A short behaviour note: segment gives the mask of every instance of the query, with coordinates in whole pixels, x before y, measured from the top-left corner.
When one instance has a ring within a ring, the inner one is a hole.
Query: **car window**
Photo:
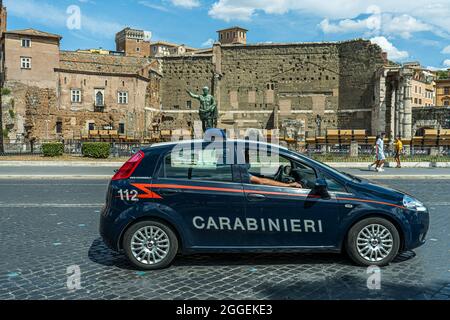
[[[328,187],[328,191],[333,192],[347,192],[346,188],[336,180],[326,175],[325,175],[322,177],[326,180]]]
[[[306,187],[306,188],[313,189],[315,185],[317,178],[316,171],[311,167],[301,162],[297,161],[293,161],[292,175],[295,177],[296,181],[298,181],[302,183],[302,185]]]
[[[249,166],[247,169],[250,174],[255,176],[273,179],[279,170],[280,166],[290,166],[292,165],[290,160],[276,153],[267,152],[266,150],[252,150],[246,149],[245,152],[248,157],[247,162],[248,160]],[[247,158],[247,156],[243,156],[243,158]]]
[[[203,181],[233,182],[232,164],[227,164],[222,160],[222,155],[214,150],[208,150],[202,149],[200,150],[191,150],[189,155],[178,155],[174,153],[170,153],[165,156],[164,163],[158,176],[163,178],[176,179],[196,180]]]

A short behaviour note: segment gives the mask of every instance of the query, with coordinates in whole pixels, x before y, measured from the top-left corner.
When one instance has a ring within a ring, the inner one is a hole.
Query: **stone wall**
[[[199,107],[199,102],[192,99],[186,92],[187,89],[196,93],[200,93],[203,87],[207,86],[213,89],[213,80],[214,70],[212,62],[212,55],[198,55],[186,57],[181,56],[177,57],[164,57],[162,66],[163,77],[161,81],[161,97],[163,113],[161,121],[161,129],[172,129],[187,128],[194,125],[194,121],[199,121],[198,113]]]
[[[412,113],[413,124],[412,129],[412,137],[418,134],[422,134],[420,129],[450,129],[450,107],[424,107],[420,108],[415,106]]]
[[[360,129],[366,129],[368,133],[372,131],[371,124],[372,110],[377,101],[378,92],[376,91],[377,87],[377,82],[376,72],[383,66],[384,62],[381,48],[367,41],[360,40],[346,42],[339,44],[339,71],[340,75],[339,88],[339,114],[337,128]]]
[[[162,91],[163,123],[166,129],[181,128],[188,128],[197,117],[198,103],[193,103],[191,109],[186,106],[189,99],[185,92],[186,88],[199,92],[204,85],[212,86],[214,95],[218,101],[220,117],[219,126],[223,128],[245,129],[246,128],[283,129],[283,124],[297,122],[302,134],[316,135],[319,131],[317,125],[320,121],[320,134],[324,134],[326,129],[342,128],[371,130],[370,111],[374,103],[374,75],[377,69],[384,64],[379,47],[372,45],[367,41],[358,40],[340,43],[261,44],[255,45],[215,45],[211,55],[162,58],[164,78],[162,82]]]

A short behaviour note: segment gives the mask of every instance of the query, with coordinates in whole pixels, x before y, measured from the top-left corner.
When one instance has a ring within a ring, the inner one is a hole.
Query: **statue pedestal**
[[[356,141],[352,141],[350,145],[350,157],[358,157],[359,153],[359,148],[358,148],[359,146],[357,142]]]

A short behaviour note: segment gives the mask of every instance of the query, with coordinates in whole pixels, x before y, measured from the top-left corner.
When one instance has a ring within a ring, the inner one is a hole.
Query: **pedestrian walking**
[[[396,169],[397,168],[401,168],[401,165],[400,156],[403,152],[403,144],[400,136],[397,136],[394,144],[395,152],[394,158],[397,163]]]
[[[374,162],[368,166],[368,170],[371,171],[372,167],[376,166],[377,168],[378,166],[378,161],[376,155],[376,147],[377,149],[376,142],[374,146],[373,146],[375,153],[375,162]],[[380,137],[380,135],[378,135],[377,134],[375,142],[376,141],[377,142]]]
[[[382,172],[384,171],[383,166],[384,168],[385,159],[386,159],[384,151],[384,143],[385,133],[381,133],[381,134],[377,141],[376,142],[376,157],[378,162],[375,169],[378,172]]]

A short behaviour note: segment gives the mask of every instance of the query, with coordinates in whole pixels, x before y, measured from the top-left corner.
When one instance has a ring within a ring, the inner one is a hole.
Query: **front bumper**
[[[430,222],[429,211],[420,212],[414,211],[410,211],[406,213],[409,217],[410,230],[410,234],[409,241],[405,245],[405,250],[411,250],[416,248],[425,244]]]

